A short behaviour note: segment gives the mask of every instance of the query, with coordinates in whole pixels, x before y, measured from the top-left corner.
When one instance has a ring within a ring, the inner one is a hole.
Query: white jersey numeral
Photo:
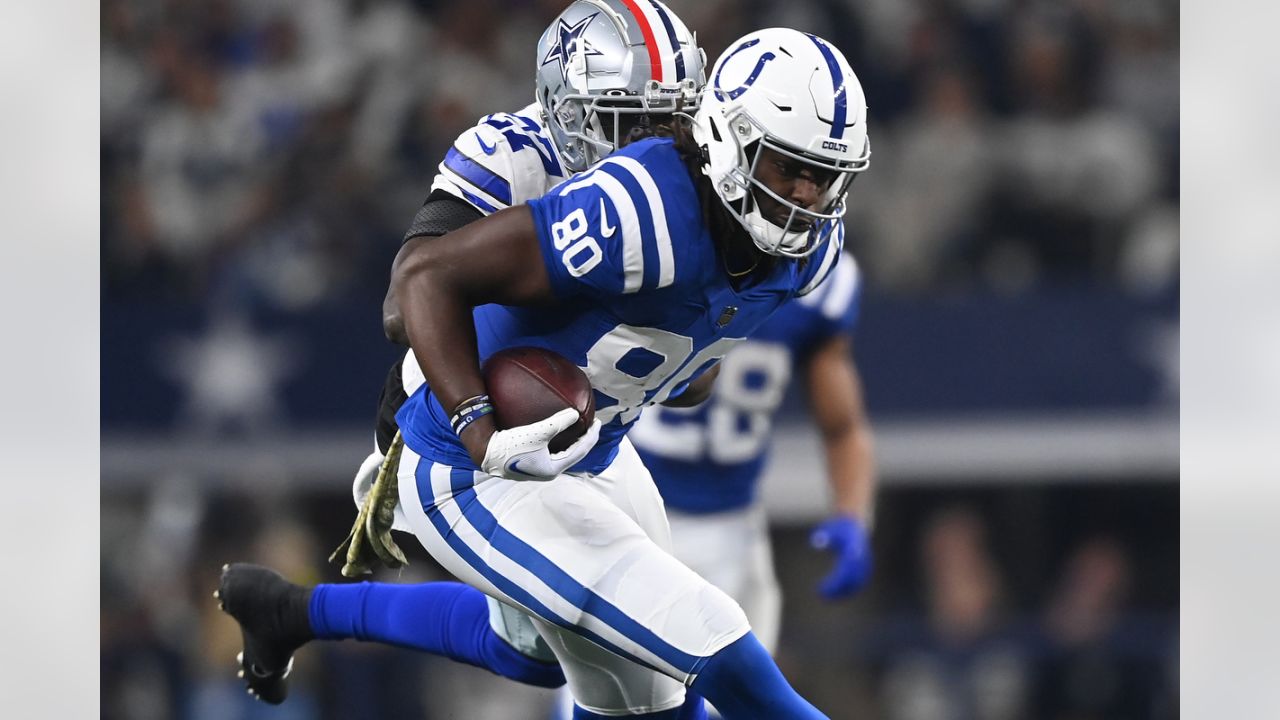
[[[606,423],[618,418],[625,423],[635,419],[643,406],[664,401],[676,387],[690,378],[698,369],[724,356],[740,339],[722,337],[697,353],[693,354],[693,341],[688,337],[655,328],[624,325],[618,326],[600,338],[588,351],[586,373],[597,391],[617,402],[597,409],[596,416]],[[642,376],[633,375],[619,367],[619,363],[631,353],[640,353],[648,356],[640,359],[653,367]]]
[[[580,277],[596,267],[602,261],[603,253],[596,239],[586,234],[588,227],[584,209],[578,208],[566,216],[563,220],[551,224],[551,230],[553,242],[555,249],[562,252],[561,260],[570,274],[575,277]]]
[[[707,413],[705,426],[691,417],[697,410],[676,408],[657,408],[644,414],[629,434],[638,447],[668,458],[692,463],[708,459],[716,463],[728,465],[749,461],[762,453],[770,436],[774,415],[781,403],[791,375],[791,354],[784,345],[747,340],[724,357]]]

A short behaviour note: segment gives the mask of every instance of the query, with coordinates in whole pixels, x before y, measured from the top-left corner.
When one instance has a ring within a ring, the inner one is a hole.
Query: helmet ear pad
[[[580,132],[569,128],[579,128],[583,125],[582,118],[583,113],[580,107],[566,102],[558,102],[547,88],[540,88],[538,99],[542,107],[545,123],[564,164],[572,172],[581,172],[591,164],[581,141],[575,136]]]
[[[753,184],[749,184],[739,198],[735,202],[740,212],[745,215],[759,210],[759,202],[755,194],[761,191]],[[759,149],[759,139],[743,145],[743,152],[747,159],[755,157]],[[748,160],[748,178],[749,180],[754,169]]]

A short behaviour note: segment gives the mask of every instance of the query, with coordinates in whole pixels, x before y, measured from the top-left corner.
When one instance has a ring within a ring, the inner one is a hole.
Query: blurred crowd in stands
[[[532,102],[535,40],[565,0],[203,0],[104,0],[102,7],[102,255],[104,300],[248,302],[285,310],[380,297],[400,236],[427,193],[435,167],[456,135],[486,113],[520,108]],[[1054,283],[1098,283],[1140,291],[1163,290],[1178,277],[1178,3],[1169,0],[670,0],[713,60],[730,40],[750,30],[777,24],[816,31],[838,43],[861,78],[869,101],[874,170],[855,184],[850,214],[853,243],[872,289],[906,293],[977,289],[1010,293]]]
[[[1171,720],[1177,717],[1177,487],[1154,493],[1098,488],[1068,505],[1110,507],[1110,522],[1092,523],[1063,507],[1062,494],[1040,489],[1012,501],[997,492],[967,491],[959,498],[931,490],[889,492],[882,500],[875,582],[854,600],[827,604],[814,591],[827,569],[827,558],[807,547],[807,526],[773,528],[785,613],[778,661],[796,686],[836,720]],[[518,685],[477,669],[405,650],[353,642],[309,644],[298,656],[291,698],[275,709],[250,700],[234,673],[240,633],[210,597],[222,561],[246,557],[268,564],[299,583],[340,582],[336,565],[324,563],[329,549],[344,535],[354,509],[342,494],[281,497],[264,488],[202,496],[177,479],[144,502],[118,496],[103,503],[102,716],[106,720],[346,720],[354,718],[549,720],[553,693]],[[411,565],[396,573],[381,571],[376,580],[410,582],[448,579],[412,540],[407,541]]]

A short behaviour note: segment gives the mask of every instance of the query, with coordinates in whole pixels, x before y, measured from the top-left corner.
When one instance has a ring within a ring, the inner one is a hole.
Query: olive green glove
[[[397,432],[380,467],[378,475],[368,493],[348,536],[329,557],[329,562],[336,562],[339,557],[346,557],[341,571],[343,576],[352,578],[371,573],[375,564],[380,562],[392,570],[407,565],[408,561],[392,537],[391,530],[394,519],[394,511],[398,503],[398,468],[403,442],[401,434]]]

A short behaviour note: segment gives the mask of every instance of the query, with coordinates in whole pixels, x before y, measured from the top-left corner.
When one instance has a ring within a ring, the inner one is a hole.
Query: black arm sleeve
[[[402,239],[402,243],[419,236],[440,236],[483,217],[482,213],[466,202],[443,190],[433,190],[415,216],[414,220]]]

